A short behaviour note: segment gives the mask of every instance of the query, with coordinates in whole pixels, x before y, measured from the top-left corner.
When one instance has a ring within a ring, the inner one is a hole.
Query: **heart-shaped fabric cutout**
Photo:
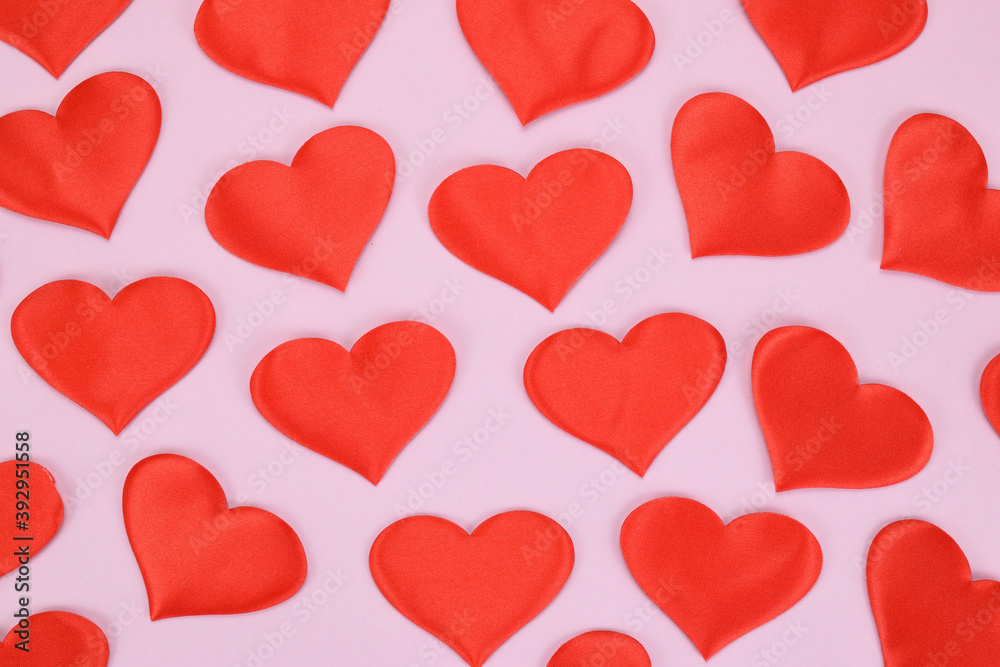
[[[599,666],[618,667],[651,667],[651,662],[647,652],[640,642],[627,635],[610,631],[591,631],[578,636],[562,645],[548,662],[547,667],[595,667]]]
[[[294,92],[314,99],[332,108],[351,71],[377,32],[390,5],[390,0],[320,0],[306,4],[292,0],[204,0],[196,18],[194,30],[199,46],[216,63],[241,77]]]
[[[967,129],[952,119],[934,114],[919,114],[905,121],[896,132],[890,145],[885,170],[885,236],[881,268],[918,274],[967,289],[993,292],[1000,291],[1000,190],[987,189],[988,165],[980,145]]]
[[[450,252],[467,264],[518,289],[553,311],[573,285],[610,245],[627,218],[632,202],[632,181],[625,167],[608,155],[588,149],[573,149],[554,154],[536,165],[526,179],[510,169],[493,165],[481,165],[460,170],[441,183],[433,194],[429,207],[430,222],[435,235]]]
[[[714,392],[723,373],[727,357],[724,339],[709,323],[681,312],[652,316],[637,324],[620,343],[612,336],[593,329],[569,329],[550,336],[536,347],[524,366],[524,383],[529,397],[542,414],[561,429],[611,455],[642,477],[662,449],[701,409]]]
[[[972,581],[970,565],[962,549],[948,534],[933,524],[916,520],[904,520],[886,526],[875,538],[868,554],[867,577],[869,596],[881,643],[885,667],[908,667],[915,666],[982,667],[996,664],[1000,651],[1000,582],[991,580]]]
[[[558,523],[540,514],[526,511],[514,511],[497,515],[485,521],[470,534],[459,526],[442,518],[423,516],[405,518],[390,525],[375,539],[370,552],[370,570],[376,584],[389,603],[410,620],[450,647],[472,667],[479,667],[511,636],[546,608],[563,587],[573,567],[574,551],[570,537]]]
[[[777,60],[794,91],[832,75],[873,64],[895,55],[911,44],[923,31],[928,15],[926,0],[787,0],[741,0],[745,11]]]
[[[997,356],[990,362],[985,370],[981,380],[981,398],[983,407],[990,422],[996,431],[1000,434],[1000,356]]]
[[[316,338],[297,339],[280,345],[265,356],[254,370],[250,382],[252,399],[259,412],[275,428],[294,441],[355,471],[376,485],[401,450],[433,416],[447,394],[454,376],[456,363],[454,350],[446,337],[432,327],[418,322],[404,321],[382,325],[365,334],[349,351],[332,341]]]
[[[557,109],[601,96],[623,85],[641,72],[652,56],[655,40],[653,29],[642,10],[629,0],[457,0],[457,12],[461,28],[474,52],[502,89],[523,125]]]
[[[822,552],[818,541],[804,525],[786,516],[772,513],[759,513],[742,516],[727,525],[708,507],[690,499],[669,497],[647,502],[628,515],[621,532],[621,548],[628,567],[639,586],[688,636],[706,660],[735,640],[785,612],[805,596],[817,580],[822,567]]]
[[[815,157],[795,151],[775,152],[774,137],[766,121],[755,108],[740,98],[725,93],[708,93],[691,98],[678,112],[672,129],[671,148],[674,172],[687,220],[692,257],[718,255],[785,256],[815,251],[837,240],[847,228],[850,220],[850,202],[846,187],[834,171]]]
[[[185,616],[249,613],[277,605],[296,593],[305,580],[307,568],[305,552],[295,531],[284,521],[267,511],[251,507],[228,508],[224,491],[212,474],[196,462],[178,455],[162,454],[143,459],[129,471],[123,490],[123,513],[126,531],[146,587],[151,620]]]
[[[918,473],[928,462],[933,446],[933,431],[927,416],[917,403],[899,390],[880,384],[859,384],[857,367],[849,353],[836,339],[822,331],[808,327],[792,326],[772,330],[763,336],[755,349],[752,365],[752,379],[754,403],[771,459],[777,491],[814,487],[856,489],[883,487],[903,481]]]
[[[48,384],[96,416],[117,435],[147,405],[186,374],[204,354],[214,334],[215,314],[211,301],[199,288],[184,280],[167,277],[155,277],[137,281],[123,288],[112,301],[102,290],[86,282],[71,280],[56,281],[40,287],[25,298],[14,311],[11,321],[12,339],[23,358]]]
[[[0,498],[0,516],[9,517],[2,523],[5,527],[0,554],[0,577],[15,570],[23,563],[24,554],[33,559],[49,543],[61,526],[64,514],[64,506],[55,484],[55,480],[49,471],[37,463],[13,460],[0,463],[0,488],[8,490]],[[27,448],[21,448],[28,443],[19,439],[15,443],[20,452],[29,452]],[[18,503],[23,501],[30,509],[18,509]]]
[[[69,612],[53,611],[30,615],[30,627],[25,630],[18,625],[12,628],[0,645],[0,666],[9,667],[106,667],[109,659],[109,645],[105,635],[98,626],[86,618]],[[25,646],[27,650],[22,650],[19,645]]]

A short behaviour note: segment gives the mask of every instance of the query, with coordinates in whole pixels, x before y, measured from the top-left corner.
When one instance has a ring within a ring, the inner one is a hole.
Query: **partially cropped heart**
[[[19,111],[0,117],[0,206],[23,215],[79,228],[109,238],[125,203],[148,162],[158,138],[161,119],[160,103],[154,89],[140,77],[121,72],[111,72],[89,78],[70,91],[60,104],[55,116],[39,111]]]
[[[448,177],[435,191],[429,204],[429,217],[433,231],[444,246],[463,262],[522,291],[553,311],[569,290],[610,245],[627,218],[632,202],[632,181],[625,167],[608,155],[588,149],[573,149],[551,155],[534,167],[526,179],[510,169],[493,165],[481,165],[464,169]]]
[[[588,667],[592,666],[625,667],[651,667],[651,662],[647,652],[640,642],[627,635],[610,631],[593,631],[582,634],[563,644],[548,662],[547,667]]]
[[[334,342],[318,338],[298,339],[280,345],[265,356],[254,370],[250,383],[252,399],[260,414],[279,431],[294,441],[355,471],[373,484],[377,484],[398,454],[432,417],[448,393],[455,371],[455,353],[449,341],[433,327],[417,322],[405,321],[382,325],[365,334],[349,351]]]
[[[7,667],[106,667],[109,659],[109,645],[106,637],[98,626],[82,616],[62,611],[32,613],[27,630],[15,625],[0,644],[0,665]]]
[[[763,336],[755,349],[752,365],[752,382],[755,407],[770,455],[777,491],[812,487],[861,489],[888,486],[912,477],[926,465],[933,447],[933,435],[930,422],[918,404],[903,392],[881,384],[859,384],[857,369],[848,351],[830,335],[813,328],[793,326],[772,330]]]
[[[204,354],[214,333],[215,315],[211,301],[199,288],[179,278],[156,277],[137,281],[123,288],[112,301],[102,290],[86,282],[71,280],[57,281],[40,287],[25,298],[14,311],[11,321],[12,339],[23,358],[51,386],[96,416],[117,435],[147,405],[186,374]]]
[[[1000,190],[987,189],[988,165],[981,147],[969,131],[954,120],[936,114],[919,114],[903,123],[894,136],[889,149],[885,171],[885,238],[881,268],[918,274],[967,289],[993,292],[1000,291]]]
[[[996,356],[988,365],[983,374],[980,387],[982,404],[986,415],[996,431],[1000,434],[1000,356]]]
[[[256,161],[238,166],[223,176],[210,193],[205,210],[208,229],[217,242],[237,257],[261,266],[311,279],[344,291],[357,260],[382,217],[388,204],[395,176],[395,161],[390,147],[379,135],[361,127],[343,126],[321,132],[305,143],[296,155],[290,167],[272,161]]]
[[[771,513],[759,513],[742,516],[727,525],[708,507],[690,499],[670,497],[651,501],[634,510],[625,521],[621,533],[621,547],[627,565],[637,583],[656,605],[666,613],[692,641],[706,660],[732,642],[785,612],[805,596],[817,580],[822,567],[822,553],[818,541],[806,527],[787,516]]]
[[[610,335],[592,329],[570,329],[552,335],[536,347],[529,357],[524,369],[524,384],[530,399],[544,416],[565,431],[611,455],[642,477],[662,449],[701,409],[713,393],[724,371],[727,356],[724,340],[715,328],[698,318],[680,313],[669,313],[651,317],[637,324],[620,343]]]
[[[53,477],[49,471],[37,463],[12,460],[0,463],[0,487],[10,491],[0,497],[0,514],[11,518],[3,524],[7,526],[2,537],[2,550],[0,554],[0,577],[25,564],[25,548],[29,558],[34,559],[43,548],[49,543],[61,526],[64,514],[64,507]],[[19,439],[15,442],[18,452],[27,451],[28,441]]]
[[[726,255],[779,256],[807,253],[825,247],[841,236],[850,222],[850,203],[847,191],[839,176],[827,165],[810,155],[789,151],[776,153],[773,135],[766,121],[756,109],[738,97],[721,93],[707,93],[690,99],[678,113],[673,125],[671,147],[674,172],[687,219],[692,256]]]
[[[141,460],[130,471],[125,481],[123,496],[123,513],[126,532],[146,587],[151,620],[185,616],[248,613],[277,605],[295,594],[304,582],[307,568],[305,552],[295,531],[283,520],[267,511],[251,507],[228,508],[224,491],[212,474],[191,459],[171,454],[160,454]]]
[[[514,511],[497,515],[485,521],[470,534],[454,523],[437,517],[419,516],[402,519],[387,527],[375,540],[370,551],[370,570],[376,585],[391,605],[410,620],[450,647],[472,667],[479,667],[511,636],[546,608],[563,587],[573,567],[574,551],[570,537],[557,522],[534,512]]]

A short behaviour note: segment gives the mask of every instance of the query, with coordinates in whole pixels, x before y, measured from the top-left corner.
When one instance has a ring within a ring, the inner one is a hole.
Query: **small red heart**
[[[996,356],[987,366],[981,379],[981,400],[988,419],[996,431],[1000,434],[1000,356]]]
[[[578,636],[562,645],[548,662],[547,667],[594,667],[598,666],[621,667],[651,667],[651,662],[647,652],[640,642],[627,635],[609,631],[591,631]]]
[[[99,627],[84,617],[61,611],[31,614],[26,651],[16,647],[25,639],[17,634],[21,629],[15,625],[0,644],[0,666],[9,667],[106,667],[109,659],[109,645],[106,637]]]
[[[625,521],[621,533],[621,548],[628,567],[637,583],[656,605],[668,615],[692,641],[706,660],[732,642],[785,612],[803,598],[816,582],[822,567],[822,552],[818,541],[804,525],[786,516],[772,513],[758,513],[739,517],[727,525],[708,507],[690,499],[670,497],[651,501],[634,510]]]
[[[250,381],[252,399],[259,412],[274,427],[292,440],[353,470],[374,484],[378,483],[396,456],[433,416],[447,394],[455,373],[455,354],[450,342],[434,328],[418,322],[387,323],[368,332],[348,351],[332,341],[316,338],[296,339],[280,345],[267,354],[256,367]]]
[[[567,329],[548,337],[533,350],[524,367],[524,384],[530,399],[542,414],[559,428],[615,457],[642,477],[661,450],[701,409],[713,393],[724,371],[727,357],[724,339],[715,328],[698,318],[680,313],[668,313],[651,317],[637,324],[620,343],[612,336],[593,329]]]
[[[467,264],[522,291],[552,311],[581,276],[603,253],[617,235],[629,213],[632,200],[632,181],[625,167],[608,155],[588,149],[573,149],[554,154],[536,165],[526,179],[510,169],[493,165],[481,165],[463,169],[444,180],[434,192],[429,205],[429,218],[434,233],[450,252]]]
[[[91,77],[77,86],[63,99],[54,117],[40,111],[19,111],[0,117],[0,206],[23,215],[80,228],[109,239],[124,205],[150,158],[159,134],[161,115],[159,100],[153,88],[141,78],[122,72],[112,72]]]
[[[224,491],[212,474],[196,462],[178,455],[160,454],[141,460],[129,472],[123,490],[123,514],[127,535],[147,590],[151,620],[185,616],[247,613],[272,607],[290,598],[303,585],[307,569],[306,556],[297,534],[287,523],[269,512],[253,507],[228,507]]]
[[[15,345],[28,364],[51,386],[99,418],[117,435],[147,405],[186,374],[204,354],[214,334],[215,316],[211,301],[199,288],[181,278],[155,277],[137,281],[125,287],[111,300],[102,290],[86,282],[71,280],[56,281],[40,287],[25,298],[13,312],[11,330]]]
[[[26,547],[30,557],[34,558],[49,543],[61,526],[64,513],[63,502],[56,488],[55,480],[49,471],[37,463],[12,460],[0,463],[0,489],[8,490],[0,498],[0,516],[9,517],[3,523],[6,527],[0,554],[0,577],[15,570],[21,565],[21,554]],[[17,506],[20,500],[29,506],[28,510],[19,510]],[[25,523],[27,529],[18,527],[21,520]]]
[[[505,641],[546,608],[563,587],[573,567],[574,551],[570,536],[555,521],[534,512],[514,511],[497,515],[485,521],[470,534],[454,523],[437,517],[419,516],[402,519],[384,529],[371,546],[369,564],[374,581],[389,603],[410,620],[449,646],[472,667],[480,667]]]
[[[885,238],[881,268],[918,274],[967,289],[1000,292],[1000,190],[987,189],[988,167],[982,148],[968,130],[954,120],[934,114],[919,114],[904,122],[894,135],[888,153],[885,172]]]
[[[776,153],[773,135],[766,121],[755,108],[738,97],[721,93],[708,93],[691,98],[678,113],[672,129],[671,150],[675,177],[687,218],[692,256],[725,255],[782,256],[811,252],[831,244],[843,234],[850,222],[850,203],[847,191],[839,176],[827,165],[810,155],[791,151]]]
[[[754,402],[773,467],[776,491],[806,488],[835,488],[858,489],[888,486],[910,478],[927,465],[933,446],[933,431],[927,416],[916,402],[899,390],[880,384],[859,385],[857,368],[848,351],[835,339],[824,332],[809,327],[791,326],[772,330],[763,336],[755,349],[752,365],[752,379]]]

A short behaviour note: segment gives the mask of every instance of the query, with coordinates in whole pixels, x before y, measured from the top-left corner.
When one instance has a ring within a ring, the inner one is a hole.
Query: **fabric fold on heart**
[[[602,665],[617,667],[651,667],[651,662],[647,652],[640,642],[628,635],[611,631],[592,631],[580,635],[563,644],[547,663],[547,667],[584,667]]]
[[[1000,434],[1000,354],[987,365],[981,380],[980,391],[982,404],[989,421],[996,431]]]
[[[0,463],[0,488],[9,490],[0,497],[0,516],[11,517],[2,524],[6,526],[0,539],[0,577],[12,572],[23,564],[20,550],[30,541],[30,559],[35,559],[57,533],[64,517],[64,506],[54,478],[50,472],[38,463],[12,460]],[[30,509],[19,509],[19,504],[22,500]]]
[[[0,665],[7,667],[106,667],[109,659],[109,643],[104,633],[96,624],[84,617],[64,611],[39,612],[30,615],[30,627],[26,630],[17,625],[12,628],[0,644]]]

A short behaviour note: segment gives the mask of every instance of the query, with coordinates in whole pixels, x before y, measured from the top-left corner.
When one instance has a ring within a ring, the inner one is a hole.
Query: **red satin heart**
[[[250,381],[252,399],[259,412],[275,428],[294,441],[355,471],[376,485],[401,450],[433,416],[447,394],[455,373],[455,354],[450,342],[434,328],[420,322],[386,323],[368,332],[348,351],[334,342],[317,338],[298,339],[284,343],[267,354],[256,367]]]
[[[650,501],[633,511],[624,522],[621,533],[621,548],[629,569],[642,590],[680,627],[707,660],[730,643],[783,613],[799,601],[812,588],[822,569],[822,553],[818,541],[804,525],[786,516],[772,513],[759,513],[743,516],[726,525],[711,509],[693,500],[671,497]]]
[[[915,520],[906,520],[890,524],[877,535],[869,551],[867,569],[868,591],[881,643],[885,667],[983,667],[996,664],[1000,651],[1000,582],[989,580],[972,581],[969,563],[961,548],[949,535],[933,524]]]
[[[968,130],[954,120],[934,114],[919,114],[903,123],[894,136],[889,149],[885,172],[885,238],[881,268],[918,274],[971,290],[1000,292],[1000,190],[987,189],[988,167],[981,147]]]
[[[605,251],[624,224],[632,203],[632,181],[625,167],[608,155],[588,149],[573,149],[554,154],[536,165],[526,179],[510,169],[493,165],[481,165],[464,169],[450,176],[435,189],[429,205],[429,218],[434,233],[448,250],[465,263],[522,291],[552,311],[581,276]]]
[[[842,235],[850,222],[850,203],[847,191],[839,176],[828,166],[812,156],[793,151],[775,152],[774,137],[765,119],[750,105],[738,97],[721,93],[708,93],[691,98],[678,113],[672,129],[671,148],[674,172],[688,223],[692,257],[715,255],[783,256],[810,252],[829,245]]]
[[[0,644],[0,665],[7,667],[106,667],[109,659],[109,648],[107,638],[97,625],[85,618],[68,612],[56,611],[31,614],[27,650],[16,648],[18,643],[24,641],[24,637],[16,634],[21,628],[15,625]]]
[[[211,300],[198,288],[180,278],[156,277],[137,281],[123,288],[112,301],[101,289],[85,282],[73,280],[56,281],[40,287],[25,298],[13,312],[11,330],[15,345],[28,364],[51,386],[99,418],[117,435],[147,405],[186,374],[203,355],[214,333],[215,315]]]
[[[241,77],[310,97],[332,108],[351,71],[377,32],[390,5],[390,0],[321,0],[304,4],[295,0],[204,0],[197,15],[194,30],[199,46],[217,64]]]
[[[996,356],[987,366],[982,377],[980,389],[983,407],[990,422],[998,433],[1000,433],[1000,356]]]
[[[573,567],[574,551],[570,536],[555,521],[534,512],[514,511],[497,515],[485,521],[469,535],[459,526],[444,519],[428,516],[409,517],[396,522],[384,529],[371,546],[369,564],[374,581],[389,603],[410,620],[449,646],[472,667],[479,667],[511,636],[546,608],[563,587]]]
[[[124,205],[150,158],[158,137],[161,117],[159,100],[153,88],[141,78],[122,72],[112,72],[94,76],[78,85],[63,99],[54,117],[40,111],[19,111],[0,117],[0,206],[23,215],[76,227],[109,238]]]
[[[63,502],[56,488],[55,480],[48,470],[35,462],[25,463],[12,460],[0,463],[0,489],[6,490],[0,497],[0,516],[9,517],[3,521],[4,533],[0,541],[2,548],[0,552],[0,577],[15,570],[21,565],[22,549],[27,548],[32,559],[49,543],[61,526],[64,513]],[[19,510],[16,504],[22,500],[29,506],[29,510]],[[21,520],[27,525],[27,530],[17,527]]]
[[[921,33],[926,23],[928,11],[925,0],[775,0],[742,0],[743,8],[777,60],[794,91],[832,75],[873,64],[895,55],[911,44]]]
[[[652,27],[642,10],[629,0],[457,0],[457,12],[461,27],[475,54],[501,87],[523,125],[557,109],[601,96],[623,85],[641,72],[652,56],[655,40]]]
[[[196,462],[178,455],[162,454],[143,459],[129,471],[123,490],[123,514],[127,535],[146,586],[151,620],[185,616],[247,613],[268,608],[287,600],[299,590],[305,579],[307,568],[305,552],[295,531],[284,521],[267,511],[251,507],[228,508],[224,491],[212,474]]]
[[[880,384],[859,385],[857,368],[848,351],[830,335],[813,328],[794,326],[772,330],[763,336],[755,349],[752,365],[752,378],[754,402],[772,463],[777,491],[814,487],[858,489],[888,486],[910,478],[926,465],[933,447],[933,432],[927,416],[915,401],[896,389]]]
[[[548,662],[547,667],[595,667],[599,666],[616,667],[651,667],[651,661],[643,645],[630,636],[610,631],[591,631],[578,636],[562,645]]]

